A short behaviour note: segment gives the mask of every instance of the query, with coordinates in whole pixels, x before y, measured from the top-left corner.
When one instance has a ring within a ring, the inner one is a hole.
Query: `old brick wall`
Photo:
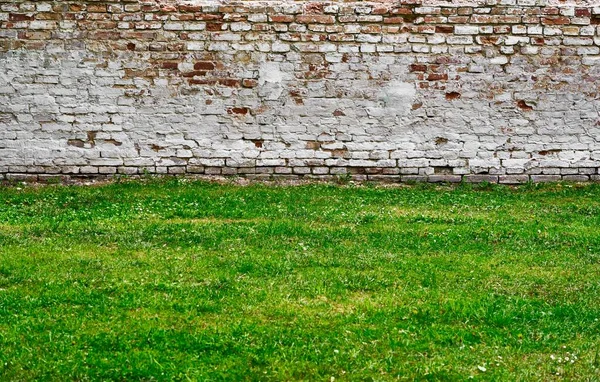
[[[0,177],[16,179],[44,179],[61,174],[76,176],[153,173],[238,174],[259,177],[331,177],[348,173],[359,179],[398,180],[523,182],[529,180],[599,180],[600,157],[600,6],[582,0],[480,0],[476,1],[404,0],[381,2],[242,2],[129,0],[45,1],[0,0]]]

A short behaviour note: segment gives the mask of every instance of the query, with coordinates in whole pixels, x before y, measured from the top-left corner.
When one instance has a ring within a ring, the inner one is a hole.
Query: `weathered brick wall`
[[[31,1],[0,1],[0,176],[8,178],[47,178],[54,174],[89,175],[159,173],[241,174],[256,176],[334,176],[348,173],[363,179],[452,181],[483,180],[511,183],[529,180],[597,180],[600,163],[600,8],[587,1],[559,0],[486,0],[472,1],[404,0],[375,3],[269,1],[229,3],[143,0]]]

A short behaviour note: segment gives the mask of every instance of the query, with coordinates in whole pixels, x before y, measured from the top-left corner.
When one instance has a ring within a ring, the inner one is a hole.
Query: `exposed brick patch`
[[[245,107],[233,107],[235,108],[230,108],[226,111],[230,114],[232,114],[245,115],[249,113],[249,109]]]
[[[455,100],[460,98],[461,96],[461,94],[457,92],[448,92],[445,94],[445,98],[448,100]]]
[[[317,141],[307,141],[306,144],[306,148],[312,150],[319,150],[321,146],[321,143]]]
[[[524,100],[519,100],[518,102],[517,100],[517,105],[521,110],[526,111],[532,111],[534,108]]]
[[[539,151],[539,155],[545,156],[547,155],[556,154],[554,153],[559,153],[563,150],[559,149],[551,149],[549,150],[543,150]]]
[[[80,139],[70,139],[67,141],[68,145],[76,147],[83,148],[85,145],[85,141]]]

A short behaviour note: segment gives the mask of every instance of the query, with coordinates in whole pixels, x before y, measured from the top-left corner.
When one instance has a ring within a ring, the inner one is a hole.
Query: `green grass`
[[[423,186],[397,188],[315,185],[292,187],[222,185],[173,179],[91,186],[0,187],[0,380],[333,380],[496,380],[600,380],[600,185],[558,185],[512,188],[493,186],[452,188]]]

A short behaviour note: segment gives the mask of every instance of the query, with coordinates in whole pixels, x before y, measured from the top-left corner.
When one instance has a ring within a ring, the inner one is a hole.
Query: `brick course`
[[[598,180],[600,163],[600,7],[589,1],[547,0],[489,0],[469,1],[407,0],[376,2],[241,1],[237,2],[129,0],[113,1],[12,1],[0,1],[0,177],[7,179],[46,179],[53,176],[109,176],[115,174],[236,174],[251,177],[300,177],[329,178],[349,174],[357,179],[448,182],[485,181],[516,184],[528,181]]]

